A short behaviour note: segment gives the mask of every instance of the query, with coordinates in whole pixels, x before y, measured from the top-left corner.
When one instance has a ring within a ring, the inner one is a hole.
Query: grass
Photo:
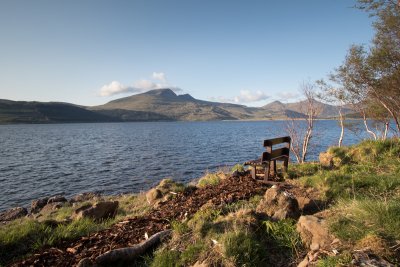
[[[88,219],[84,219],[71,221],[67,221],[73,213],[74,210],[81,206],[92,203],[90,201],[79,203],[79,206],[74,207],[70,206],[64,206],[57,210],[43,215],[37,219],[29,218],[21,218],[0,227],[0,266],[4,265],[12,260],[44,247],[54,245],[62,240],[74,239],[106,228],[117,222],[129,217],[142,215],[147,212],[150,208],[146,200],[145,194],[112,196],[103,198],[106,200],[119,200],[119,207],[115,218],[99,222]]]
[[[112,224],[113,220],[104,221],[100,223],[87,219],[78,220],[68,224],[61,224],[54,226],[50,226],[32,219],[24,218],[15,221],[0,228],[0,264],[5,264],[12,259],[18,256],[24,255],[29,252],[46,246],[50,246],[62,240],[66,240],[71,239],[104,229]]]
[[[221,180],[222,180],[221,176],[217,173],[208,173],[198,181],[197,186],[201,188],[203,187],[210,186],[214,186],[220,184]]]
[[[296,253],[303,249],[298,235],[295,229],[295,221],[272,222],[258,217],[254,210],[262,197],[258,196],[246,201],[241,201],[233,204],[204,208],[195,213],[190,220],[183,222],[172,222],[173,238],[162,246],[154,253],[154,257],[149,265],[154,267],[165,266],[189,266],[197,262],[205,262],[211,266],[274,266],[284,263],[288,264],[297,257]]]

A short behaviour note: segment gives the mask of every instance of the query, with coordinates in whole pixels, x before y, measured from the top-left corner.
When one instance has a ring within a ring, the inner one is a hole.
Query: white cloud
[[[167,81],[165,73],[161,72],[157,73],[158,72],[153,72],[151,79],[144,79],[133,82],[133,85],[124,85],[117,81],[113,81],[110,83],[103,86],[100,90],[100,96],[110,96],[118,94],[127,93],[139,93],[148,91],[156,89],[169,88],[176,92],[180,92],[184,90],[176,86],[170,85]]]
[[[140,92],[140,89],[138,88],[133,87],[129,86],[126,86],[117,81],[112,81],[112,82],[106,85],[102,86],[102,87],[100,90],[100,96],[109,96],[122,93],[131,93]]]
[[[290,100],[297,99],[301,96],[300,95],[299,93],[289,92],[281,92],[276,95],[278,96],[280,100]]]
[[[234,99],[232,98],[228,98],[220,96],[216,96],[218,97],[208,97],[208,98],[210,101],[219,102],[225,103],[234,102]]]
[[[153,72],[152,77],[154,80],[158,80],[164,83],[166,83],[166,79],[165,74],[164,72]]]
[[[143,79],[135,82],[134,83],[134,87],[139,88],[144,91],[149,90],[155,89],[159,89],[162,88],[162,84],[153,82],[154,81],[148,80]]]
[[[248,103],[260,101],[265,100],[269,98],[270,97],[263,92],[258,90],[259,91],[252,92],[248,90],[241,90],[239,95],[235,97],[234,98],[234,102],[239,103]]]

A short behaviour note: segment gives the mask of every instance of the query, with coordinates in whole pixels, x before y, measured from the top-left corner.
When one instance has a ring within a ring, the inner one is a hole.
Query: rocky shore
[[[117,264],[147,266],[263,266],[335,266],[341,264],[347,266],[396,266],[400,258],[400,241],[396,240],[397,233],[391,231],[394,221],[385,222],[374,230],[377,223],[373,224],[353,207],[362,209],[361,203],[368,197],[369,191],[363,191],[366,187],[377,188],[377,184],[364,185],[358,185],[358,180],[353,180],[348,192],[346,181],[336,182],[355,170],[358,174],[364,170],[364,163],[374,162],[379,166],[385,158],[372,158],[371,151],[380,145],[368,144],[366,148],[357,145],[353,148],[331,149],[321,156],[321,162],[292,166],[284,177],[275,177],[275,181],[261,182],[252,179],[250,173],[241,167],[228,173],[220,172],[206,175],[195,185],[183,185],[168,179],[163,180],[155,187],[144,193],[136,195],[104,196],[94,193],[81,194],[68,199],[62,196],[55,196],[32,201],[30,210],[15,208],[1,214],[0,237],[10,235],[2,231],[20,231],[17,241],[0,243],[0,259],[2,265],[13,266],[108,266]],[[400,159],[400,145],[393,151],[393,144],[383,147],[394,155],[386,165],[396,167]],[[385,189],[387,201],[396,200],[400,183],[395,184]],[[347,194],[354,194],[359,200],[345,198]],[[354,221],[363,232],[357,233],[353,225]],[[390,216],[400,216],[394,209]],[[346,219],[349,213],[354,215],[350,221]],[[367,205],[382,205],[372,202]]]

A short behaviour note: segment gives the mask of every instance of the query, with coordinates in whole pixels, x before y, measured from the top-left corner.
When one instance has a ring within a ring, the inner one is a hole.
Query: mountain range
[[[195,99],[189,94],[178,95],[170,89],[159,89],[118,99],[109,102],[103,105],[88,107],[81,106],[68,103],[56,102],[30,102],[22,101],[0,100],[0,123],[46,123],[79,122],[112,122],[135,121],[198,121],[221,120],[255,120],[301,118],[306,118],[305,111],[306,104],[304,101],[293,103],[283,103],[279,101],[275,101],[264,106],[260,107],[249,107],[242,105],[207,101]],[[321,102],[315,101],[319,118],[331,118],[337,116],[337,107],[327,104]],[[351,109],[345,108],[343,113],[354,113]]]

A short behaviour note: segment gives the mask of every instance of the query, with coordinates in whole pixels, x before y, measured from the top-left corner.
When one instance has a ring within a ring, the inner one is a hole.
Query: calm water
[[[130,123],[77,124],[37,125],[0,125],[0,183],[1,187],[0,202],[0,211],[18,205],[28,206],[31,200],[60,193],[70,196],[83,192],[98,191],[108,194],[138,192],[149,188],[165,177],[171,177],[176,181],[188,182],[203,175],[207,170],[213,171],[222,166],[229,166],[259,157],[263,151],[262,139],[284,135],[284,121],[250,122],[225,121],[227,122],[164,122]],[[317,121],[317,135],[311,156],[314,160],[320,151],[337,142],[339,128],[336,121]],[[344,143],[349,144],[358,142],[362,137],[348,131]]]

